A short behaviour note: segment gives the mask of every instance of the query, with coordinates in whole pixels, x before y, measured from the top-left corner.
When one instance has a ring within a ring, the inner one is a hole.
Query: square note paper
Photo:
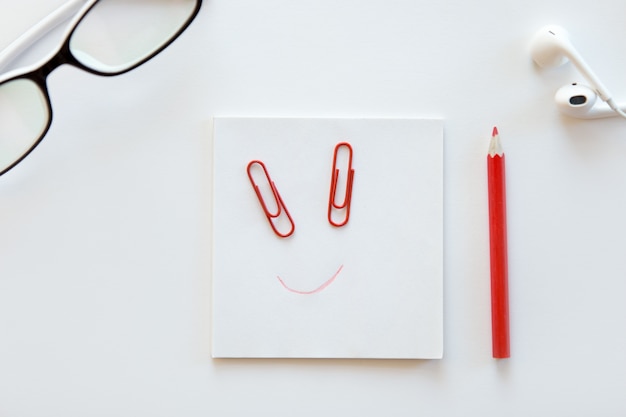
[[[212,318],[213,322],[212,355],[217,358],[384,358],[430,359],[443,357],[443,121],[427,119],[371,119],[215,118],[214,123],[214,148]],[[349,187],[350,167],[354,170]]]

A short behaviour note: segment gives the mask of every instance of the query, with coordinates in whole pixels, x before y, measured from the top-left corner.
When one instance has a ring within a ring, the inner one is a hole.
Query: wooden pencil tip
[[[502,147],[500,143],[499,134],[497,127],[493,128],[492,136],[489,147],[489,154],[492,158],[493,157],[497,155],[502,156],[503,152]]]

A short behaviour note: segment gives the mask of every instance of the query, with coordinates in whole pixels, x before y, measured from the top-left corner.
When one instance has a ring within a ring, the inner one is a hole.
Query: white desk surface
[[[527,42],[539,27],[552,22],[568,28],[576,45],[616,97],[626,99],[626,3],[620,0],[562,0],[421,2],[414,0],[209,0],[187,32],[158,58],[122,77],[100,78],[64,66],[48,79],[55,112],[53,126],[42,144],[18,167],[0,179],[0,416],[317,416],[321,415],[388,416],[626,416],[626,255],[626,120],[576,121],[559,116],[551,98],[559,86],[582,79],[571,66],[539,72],[530,61]],[[214,360],[210,359],[211,117],[218,116],[404,117],[435,116],[445,117],[445,359],[429,361],[344,360]],[[512,358],[500,362],[491,359],[491,344],[486,173],[486,152],[492,125],[498,125],[507,154]],[[0,48],[63,2],[62,0],[2,0],[0,6]]]

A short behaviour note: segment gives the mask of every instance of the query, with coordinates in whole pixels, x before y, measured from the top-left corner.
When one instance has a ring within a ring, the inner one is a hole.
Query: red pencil
[[[492,329],[492,349],[494,358],[510,358],[509,316],[508,297],[508,272],[507,249],[506,204],[505,165],[505,157],[500,143],[498,129],[494,127],[487,157],[488,175],[490,246],[491,292]]]

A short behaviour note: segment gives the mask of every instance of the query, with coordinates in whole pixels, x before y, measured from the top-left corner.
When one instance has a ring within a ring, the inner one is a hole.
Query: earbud
[[[575,50],[569,40],[569,34],[562,28],[558,26],[546,26],[539,30],[531,42],[531,55],[534,62],[541,67],[556,67],[564,64],[572,53],[570,52]]]
[[[564,114],[571,117],[586,119],[593,119],[616,116],[619,114],[606,103],[597,100],[598,96],[594,90],[587,86],[574,83],[560,88],[555,94],[555,98],[559,111]],[[626,105],[621,107],[626,110]]]
[[[551,67],[558,66],[564,63],[569,59],[583,75],[598,95],[604,101],[611,101],[611,95],[584,60],[570,41],[567,31],[561,27],[557,26],[546,26],[538,32],[532,41],[531,46],[531,51],[532,57],[536,64],[542,67]]]

